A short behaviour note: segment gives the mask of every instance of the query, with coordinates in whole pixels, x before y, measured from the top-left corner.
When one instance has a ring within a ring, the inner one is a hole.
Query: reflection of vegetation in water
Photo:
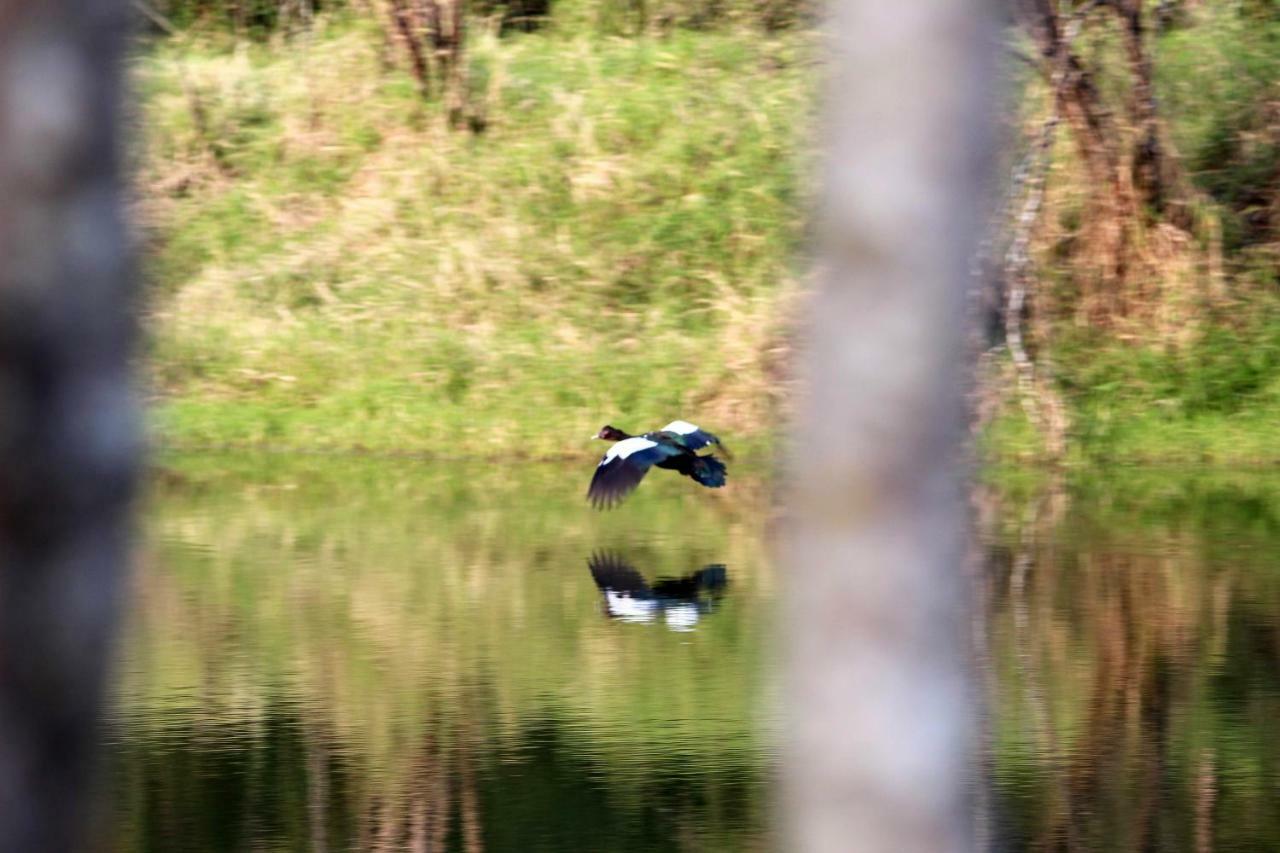
[[[1001,520],[990,539],[991,657],[995,668],[993,749],[998,825],[1013,849],[1158,850],[1271,850],[1280,842],[1280,815],[1275,795],[1280,772],[1280,750],[1272,734],[1280,712],[1280,570],[1280,477],[1265,475],[1182,476],[1165,472],[1125,472],[1017,497],[991,514]]]
[[[660,485],[621,513],[598,515],[585,507],[579,469],[534,465],[514,475],[495,466],[323,460],[238,463],[224,459],[182,459],[158,479],[148,518],[148,541],[122,673],[120,771],[127,793],[118,797],[122,833],[139,841],[195,807],[208,849],[233,849],[253,838],[286,837],[305,847],[316,822],[306,816],[326,796],[330,839],[365,839],[372,847],[443,832],[463,846],[467,835],[490,837],[508,820],[531,821],[541,799],[560,797],[559,810],[537,818],[548,844],[576,845],[575,835],[632,821],[672,840],[651,849],[749,849],[758,843],[764,821],[763,779],[770,764],[763,738],[765,607],[772,578],[761,555],[758,511],[727,496],[690,496]],[[723,561],[733,566],[734,593],[692,633],[626,632],[604,618],[583,558],[602,543],[641,549],[657,574],[678,574],[690,564]],[[609,849],[604,837],[580,849]]]
[[[774,578],[762,556],[763,489],[740,479],[733,490],[703,496],[660,481],[617,514],[586,511],[580,467],[530,466],[517,472],[474,464],[190,458],[158,477],[122,678],[115,775],[117,828],[122,849],[241,849],[255,838],[289,849],[388,849],[420,839],[455,850],[752,850],[767,846],[766,780],[772,766],[762,729]],[[1020,476],[986,488],[995,836],[1009,849],[1275,849],[1280,833],[1275,795],[1280,755],[1271,735],[1280,713],[1280,568],[1280,475],[1123,472],[1056,483]],[[649,581],[721,561],[729,567],[732,589],[688,634],[622,625],[607,619],[586,560],[601,547],[619,550]]]

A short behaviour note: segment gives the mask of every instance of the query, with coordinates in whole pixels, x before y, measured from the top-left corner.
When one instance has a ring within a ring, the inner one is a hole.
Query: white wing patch
[[[673,432],[683,436],[698,431],[699,427],[683,420],[676,420],[664,427],[663,431]]]
[[[616,458],[626,459],[633,453],[657,446],[657,443],[642,437],[633,437],[622,440],[613,445],[604,456],[598,467],[602,467]]]
[[[691,604],[682,604],[665,610],[664,614],[664,620],[668,629],[682,632],[693,631],[700,617],[696,606]]]
[[[609,614],[626,622],[649,622],[653,620],[657,604],[651,600],[636,599],[624,593],[620,593],[607,588],[605,592],[606,602],[606,609]]]

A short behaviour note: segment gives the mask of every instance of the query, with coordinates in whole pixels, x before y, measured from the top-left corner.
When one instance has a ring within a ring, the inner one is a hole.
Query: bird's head
[[[605,425],[593,438],[610,441],[618,441],[627,437],[627,434],[611,425]]]

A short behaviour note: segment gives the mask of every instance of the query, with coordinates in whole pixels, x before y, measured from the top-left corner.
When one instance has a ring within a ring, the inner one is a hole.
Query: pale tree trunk
[[[128,502],[133,488],[137,442],[127,363],[133,330],[130,314],[133,282],[118,171],[121,58],[129,15],[128,0],[0,0],[0,767],[0,849],[18,851],[75,850],[85,829],[108,659],[126,558]]]
[[[802,370],[806,386],[790,458],[783,568],[787,581],[788,668],[785,690],[789,713],[784,790],[789,851],[961,852],[972,848],[977,698],[970,674],[962,441],[965,435],[963,402],[970,373],[964,353],[968,264],[976,249],[991,127],[991,82],[984,59],[996,53],[984,0],[836,0],[830,17],[832,66],[828,92],[817,286]]]

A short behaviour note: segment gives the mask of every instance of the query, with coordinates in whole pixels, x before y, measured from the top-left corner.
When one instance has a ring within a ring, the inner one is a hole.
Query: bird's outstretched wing
[[[602,509],[612,507],[635,489],[653,464],[664,459],[682,452],[679,448],[668,443],[639,436],[622,440],[613,445],[599,463],[588,490],[587,497],[596,508]]]
[[[591,555],[588,564],[594,581],[601,590],[613,590],[635,596],[647,597],[651,595],[650,587],[639,572],[622,558],[609,552],[598,552]]]
[[[695,425],[683,420],[676,420],[663,427],[661,431],[672,434],[674,440],[689,450],[696,451],[713,444],[718,446],[726,457],[732,458],[732,456],[717,436],[701,429]]]

